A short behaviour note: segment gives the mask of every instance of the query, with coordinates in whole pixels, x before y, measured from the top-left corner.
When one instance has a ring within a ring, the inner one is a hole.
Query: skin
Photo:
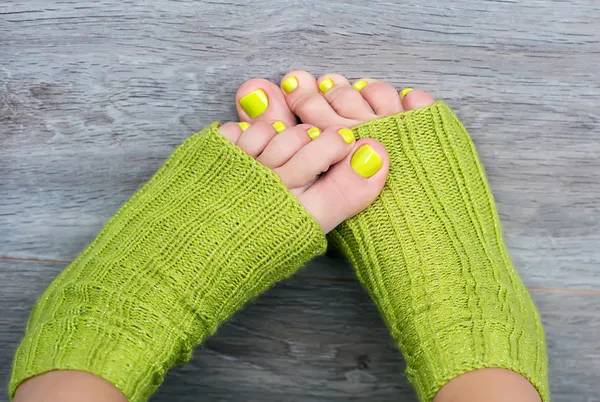
[[[512,371],[499,368],[487,368],[473,371],[454,378],[441,388],[434,398],[434,402],[478,402],[482,401],[495,402],[542,402],[538,393],[528,380],[522,376]]]
[[[97,402],[127,402],[126,398],[118,389],[108,382],[101,378],[87,372],[75,371],[52,371],[29,379],[19,386],[15,395],[14,402],[76,402],[80,401]]]
[[[241,121],[250,123],[250,128],[243,132],[237,123],[229,123],[221,127],[221,134],[276,173],[326,232],[365,208],[375,199],[383,187],[389,166],[387,153],[381,144],[369,139],[345,143],[337,133],[338,128],[352,127],[376,118],[430,105],[435,100],[423,91],[413,90],[402,97],[391,85],[367,78],[368,85],[358,92],[345,77],[337,74],[327,74],[317,79],[305,71],[292,71],[284,76],[282,80],[293,76],[298,80],[299,86],[289,93],[263,79],[254,79],[242,84],[236,95],[236,104]],[[486,368],[465,373],[451,380],[441,388],[434,398],[434,402],[541,402],[540,396],[529,381],[517,373],[502,368]],[[78,371],[53,371],[28,379],[18,388],[13,402],[66,402],[86,400],[92,402],[126,402],[125,396],[110,383],[92,374]],[[380,170],[370,178],[361,177],[350,167],[350,157],[364,144],[370,144],[384,160]],[[239,105],[239,98],[257,89],[263,89],[270,99],[268,110],[256,118],[250,118]],[[305,135],[310,126],[325,130],[317,140],[312,141]],[[319,83],[329,78],[336,84],[324,93],[319,90]],[[271,124],[281,120],[289,129],[278,135]],[[295,114],[305,123],[296,126]]]
[[[434,402],[541,402],[539,395],[533,386],[523,377],[518,374],[508,370],[495,368],[477,370],[463,374],[448,382],[435,396]],[[74,371],[53,371],[30,379],[22,384],[17,391],[14,402],[77,402],[84,400],[91,402],[127,402],[125,396],[115,387],[101,378],[89,373]]]
[[[374,139],[363,139],[347,143],[338,132],[344,126],[332,125],[323,129],[317,139],[311,139],[307,132],[315,125],[302,124],[288,127],[284,132],[277,133],[270,122],[256,120],[243,132],[238,123],[227,123],[220,127],[221,133],[249,155],[276,173],[291,192],[320,225],[324,232],[328,233],[341,223],[364,209],[373,202],[383,188],[389,167],[389,160],[386,149]],[[351,159],[354,153],[364,145],[370,145],[382,159],[382,166],[373,176],[366,178],[358,174],[351,166]],[[270,83],[272,92],[279,91],[277,87]],[[274,107],[272,98],[270,107]]]

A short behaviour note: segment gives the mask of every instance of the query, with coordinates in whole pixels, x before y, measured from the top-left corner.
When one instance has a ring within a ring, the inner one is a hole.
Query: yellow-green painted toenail
[[[286,130],[287,129],[286,125],[282,122],[280,121],[278,121],[272,124],[272,125],[277,132],[278,133],[280,133]]]
[[[346,128],[341,128],[343,129],[338,130],[338,134],[342,137],[347,144],[351,144],[354,140],[355,139],[353,133],[350,129]]]
[[[320,129],[316,127],[311,127],[313,128],[308,129],[307,132],[311,139],[312,140],[314,140],[320,136],[321,132],[321,130]]]
[[[333,81],[331,79],[327,78],[322,81],[321,82],[319,85],[319,89],[324,93],[328,91],[330,89],[335,85]]]
[[[242,131],[243,132],[250,127],[249,123],[245,122],[242,122],[238,123],[238,124]]]
[[[406,88],[401,91],[401,98],[403,98],[410,92],[414,90],[413,88]]]
[[[366,81],[361,79],[361,80],[356,81],[353,85],[353,86],[356,90],[360,92],[363,88],[367,86],[368,84]]]
[[[381,167],[383,163],[381,158],[370,145],[363,145],[355,152],[351,159],[351,166],[357,173],[363,177],[368,178],[374,175]]]
[[[244,110],[251,118],[255,118],[265,112],[269,105],[269,100],[267,95],[264,90],[258,89],[241,98],[239,102]]]
[[[298,87],[299,83],[296,77],[292,76],[284,80],[281,85],[283,89],[286,93],[290,93]]]

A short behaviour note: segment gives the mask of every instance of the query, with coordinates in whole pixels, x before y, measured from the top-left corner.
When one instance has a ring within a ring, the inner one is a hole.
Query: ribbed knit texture
[[[329,235],[329,240],[338,245],[349,258],[362,282],[379,308],[407,363],[407,376],[414,385],[421,401],[431,401],[439,389],[452,378],[477,368],[502,367],[521,373],[536,387],[544,401],[549,401],[546,347],[540,318],[529,294],[512,265],[502,238],[497,212],[483,170],[468,134],[444,102],[438,102],[431,106],[374,121],[354,129],[357,138],[374,138],[384,145],[390,156],[390,172],[385,188],[377,200],[367,209],[341,225]]]
[[[292,273],[305,262],[326,250],[326,239],[319,225],[304,209],[273,172],[258,163],[218,133],[218,123],[191,137],[180,146],[159,171],[110,221],[88,248],[48,287],[31,313],[25,336],[16,353],[10,391],[12,397],[18,385],[29,377],[57,369],[83,370],[104,378],[122,391],[130,402],[146,401],[162,381],[165,373],[172,365],[190,360],[193,347],[215,332],[219,325],[252,298]]]

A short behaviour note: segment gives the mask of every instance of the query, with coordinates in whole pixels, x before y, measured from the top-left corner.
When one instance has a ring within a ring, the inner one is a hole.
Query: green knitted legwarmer
[[[523,375],[536,387],[544,401],[549,401],[546,347],[540,318],[527,290],[512,265],[502,238],[497,212],[483,170],[467,132],[445,104],[439,101],[432,106],[373,121],[354,129],[357,138],[374,138],[385,146],[390,156],[390,172],[385,188],[377,200],[366,210],[339,226],[329,237],[348,257],[355,268],[357,275],[376,303],[407,362],[407,376],[414,385],[421,401],[431,401],[439,389],[450,379],[474,369],[489,367],[507,368]]]
[[[110,221],[88,248],[48,287],[31,313],[25,336],[16,353],[10,391],[12,397],[17,386],[27,378],[52,370],[62,369],[87,371],[105,379],[121,390],[130,402],[146,401],[162,381],[167,370],[175,364],[185,362],[191,357],[192,348],[214,333],[219,325],[252,298],[292,273],[306,261],[326,250],[326,239],[319,225],[302,207],[275,174],[244,153],[218,133],[218,123],[191,137],[180,146],[159,171]]]

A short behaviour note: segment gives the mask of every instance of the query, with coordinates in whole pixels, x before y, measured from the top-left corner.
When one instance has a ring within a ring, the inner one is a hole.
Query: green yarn
[[[146,401],[162,381],[165,373],[172,365],[190,360],[193,347],[215,332],[219,325],[247,302],[280,280],[289,276],[304,263],[326,250],[326,239],[319,225],[304,209],[273,172],[258,163],[220,135],[216,123],[184,142],[150,181],[115,215],[92,243],[46,290],[31,313],[25,336],[16,353],[10,388],[11,398],[20,383],[33,376],[57,369],[87,371],[105,379],[121,390],[130,402]]]
[[[488,187],[482,166],[467,132],[447,106],[440,101],[431,106],[370,122],[353,129],[357,138],[372,138],[382,142],[390,156],[390,173],[383,192],[369,208],[343,223],[329,235],[329,240],[338,245],[349,258],[362,282],[379,308],[407,363],[407,376],[414,385],[421,401],[431,401],[439,389],[450,379],[474,369],[489,367],[502,367],[520,373],[534,385],[544,401],[549,401],[546,347],[540,317],[527,290],[512,265],[502,238],[498,217],[492,195]]]
[[[168,368],[190,359],[192,348],[214,333],[219,325],[251,299],[292,273],[309,259],[324,252],[326,245],[322,230],[275,175],[218,134],[218,123],[182,143],[156,175],[115,215],[88,248],[49,286],[33,309],[24,338],[16,353],[10,387],[11,398],[20,382],[53,369],[88,371],[116,385],[131,402],[146,401],[161,383]],[[375,138],[385,146],[391,158],[390,173],[384,190],[372,206],[335,229],[328,237],[348,255],[359,277],[377,305],[407,361],[407,374],[421,401],[429,402],[446,382],[463,373],[483,367],[503,367],[522,374],[536,387],[544,401],[549,401],[546,345],[538,312],[510,260],[503,241],[496,209],[481,165],[467,132],[444,103],[438,102],[432,106],[369,122],[354,129],[356,138]]]

